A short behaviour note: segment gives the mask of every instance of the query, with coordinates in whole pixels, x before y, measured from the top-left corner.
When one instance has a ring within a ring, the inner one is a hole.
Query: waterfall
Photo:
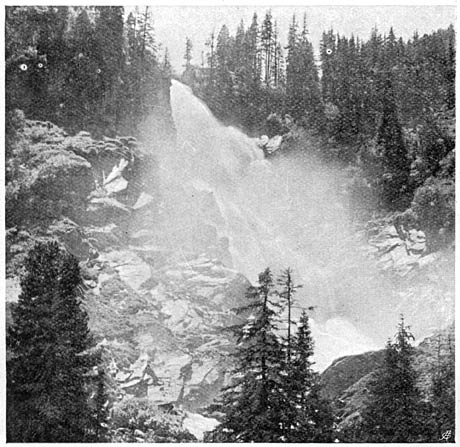
[[[334,358],[375,348],[376,342],[364,334],[365,323],[361,324],[369,315],[358,315],[357,311],[376,312],[372,303],[381,298],[379,289],[374,287],[370,278],[375,273],[368,268],[351,230],[346,204],[340,192],[340,174],[309,157],[298,159],[279,157],[266,160],[256,141],[235,128],[222,125],[203,102],[194,96],[190,88],[174,80],[171,89],[171,106],[177,134],[177,147],[164,147],[159,156],[159,163],[165,212],[168,216],[168,240],[185,255],[196,240],[200,250],[211,240],[225,241],[230,253],[232,267],[244,274],[252,281],[256,281],[257,274],[269,266],[275,274],[288,267],[293,268],[296,281],[305,286],[298,294],[299,306],[316,306],[312,320],[312,329],[316,339],[318,368],[322,368]]]

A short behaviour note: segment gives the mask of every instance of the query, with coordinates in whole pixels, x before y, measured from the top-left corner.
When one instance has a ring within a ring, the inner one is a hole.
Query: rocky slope
[[[226,381],[232,343],[230,334],[222,330],[235,317],[231,309],[239,304],[249,283],[244,277],[233,269],[228,239],[216,230],[224,224],[215,195],[199,185],[184,187],[180,177],[171,180],[171,187],[161,195],[158,186],[158,166],[150,153],[132,137],[105,138],[97,142],[86,132],[71,137],[51,123],[25,120],[19,129],[7,159],[6,208],[7,212],[6,254],[8,312],[20,293],[19,278],[23,259],[36,240],[56,239],[80,260],[90,325],[103,352],[115,396],[119,399],[135,396],[162,405],[174,404],[184,410],[191,431],[199,437],[216,422],[196,414],[212,401]],[[389,219],[370,223],[364,234],[356,234],[356,242],[394,286],[385,302],[379,303],[379,312],[395,314],[402,312],[420,334],[446,326],[452,320],[454,299],[453,246],[427,256],[424,234],[413,231],[406,235],[400,235]],[[347,421],[356,417],[365,398],[366,385],[381,360],[380,351],[339,359],[323,373],[326,394],[334,400]],[[180,210],[168,204],[168,198],[180,197],[184,205]],[[356,315],[362,303],[349,303],[350,313]]]
[[[23,259],[36,240],[56,239],[79,259],[84,279],[85,303],[90,319],[90,327],[103,351],[105,361],[120,400],[125,396],[146,397],[158,405],[173,403],[191,412],[186,420],[196,434],[194,423],[209,428],[210,421],[197,420],[193,412],[209,404],[225,381],[231,340],[230,335],[221,329],[233,319],[230,309],[237,306],[244,294],[249,282],[241,275],[223,264],[229,256],[224,246],[216,249],[216,238],[208,237],[188,249],[177,250],[163,233],[160,237],[152,231],[152,220],[156,220],[159,229],[167,225],[158,218],[158,201],[154,162],[146,151],[131,136],[95,141],[86,133],[70,136],[52,124],[26,120],[18,133],[13,155],[9,160],[9,179],[7,197],[8,226],[6,234],[7,280],[7,307],[13,306],[20,292],[19,279]]]

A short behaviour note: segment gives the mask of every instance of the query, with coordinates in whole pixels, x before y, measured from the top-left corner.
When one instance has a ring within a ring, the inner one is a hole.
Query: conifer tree
[[[362,415],[363,421],[359,441],[364,442],[422,442],[428,440],[427,429],[423,422],[425,411],[416,382],[417,378],[413,365],[414,348],[411,343],[414,338],[405,324],[402,316],[394,342],[389,340],[386,346],[384,364],[379,371],[370,391],[369,403]]]
[[[292,275],[292,268],[287,268],[281,275],[278,280],[278,284],[282,287],[280,294],[280,298],[286,303],[287,309],[287,326],[286,349],[286,360],[288,365],[290,364],[291,356],[292,340],[291,336],[292,318],[292,311],[294,304],[294,296],[297,290],[303,286],[297,285],[293,282]]]
[[[261,33],[261,45],[263,58],[264,78],[264,82],[266,87],[270,87],[272,85],[273,77],[273,70],[275,49],[276,45],[275,40],[275,33],[272,14],[270,9],[266,14],[262,24]]]
[[[231,38],[227,26],[223,25],[218,35],[217,39],[215,55],[216,69],[215,68],[216,88],[216,92],[218,92],[218,96],[215,101],[214,105],[223,118],[230,118],[233,90],[233,81],[231,71],[231,59],[232,51]]]
[[[431,390],[434,420],[435,428],[432,442],[439,442],[448,432],[450,435],[446,441],[455,443],[455,350],[452,343],[451,334],[449,334],[448,341],[448,353],[445,359],[439,359],[433,378]]]
[[[10,442],[84,442],[89,424],[90,410],[86,386],[88,372],[97,360],[87,352],[93,343],[88,328],[88,317],[82,308],[80,291],[81,279],[78,263],[75,257],[62,251],[56,242],[39,243],[30,251],[25,263],[25,272],[21,280],[21,293],[17,304],[13,311],[13,324],[7,334],[7,343],[11,356],[7,363],[7,437]]]
[[[287,375],[284,387],[286,393],[284,417],[287,417],[285,427],[285,437],[287,442],[332,442],[334,418],[331,407],[328,401],[322,397],[320,392],[319,375],[313,368],[313,363],[312,359],[314,344],[311,334],[308,315],[304,309],[297,324],[297,332],[292,341],[292,356],[287,365]]]
[[[302,29],[299,35],[297,31],[297,24],[294,16],[290,29],[288,39],[288,50],[286,80],[286,109],[295,119],[303,121],[306,126],[320,128],[323,122],[323,108],[319,84],[319,78],[317,68],[314,60],[313,47],[308,38],[308,29],[305,15]]]
[[[280,425],[279,403],[281,395],[281,368],[283,355],[280,342],[275,334],[276,326],[275,317],[276,313],[274,308],[280,306],[273,300],[275,296],[272,274],[268,268],[259,275],[259,287],[249,287],[247,295],[249,303],[238,309],[238,313],[251,313],[245,322],[232,328],[237,336],[237,347],[235,355],[236,365],[232,372],[232,383],[223,391],[221,411],[225,414],[223,422],[214,432],[212,436],[215,441],[236,442],[275,442],[281,440],[282,432]]]
[[[396,101],[390,75],[386,78],[383,94],[383,106],[382,117],[377,136],[377,142],[380,147],[384,173],[382,181],[382,195],[386,205],[393,209],[397,209],[407,204],[408,192],[408,183],[410,167],[410,163],[405,145],[401,126],[398,118]]]
[[[163,64],[162,69],[165,74],[170,77],[172,73],[172,68],[170,60],[169,52],[168,48],[165,48],[165,50],[163,60]]]
[[[190,40],[187,36],[186,38],[185,51],[184,55],[185,65],[185,69],[186,71],[190,70],[191,66],[192,55],[192,51],[193,45],[191,39]]]

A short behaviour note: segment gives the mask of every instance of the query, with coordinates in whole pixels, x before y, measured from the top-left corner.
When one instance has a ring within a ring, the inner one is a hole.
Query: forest
[[[369,38],[339,35],[331,29],[323,32],[319,50],[310,42],[308,16],[291,18],[287,46],[282,45],[276,20],[269,9],[261,21],[255,13],[248,28],[242,20],[233,36],[226,25],[208,38],[202,65],[192,64],[194,43],[186,37],[183,73],[173,72],[167,49],[156,40],[153,14],[148,6],[127,10],[119,6],[12,6],[6,8],[5,53],[6,84],[5,173],[6,247],[7,278],[19,278],[17,299],[6,303],[6,405],[7,442],[319,442],[455,442],[455,346],[451,330],[436,336],[425,353],[416,343],[407,317],[402,316],[380,352],[377,367],[356,381],[352,404],[329,396],[331,385],[314,366],[315,341],[311,331],[314,306],[300,306],[297,296],[300,288],[290,267],[278,274],[266,267],[254,285],[236,275],[228,284],[220,277],[224,290],[215,295],[226,302],[215,334],[224,332],[228,344],[210,345],[225,361],[223,379],[206,386],[218,396],[195,411],[216,422],[200,439],[184,424],[191,411],[181,404],[190,362],[180,369],[181,390],[178,399],[159,404],[116,383],[135,362],[136,327],[146,326],[155,345],[178,336],[161,326],[166,319],[156,303],[146,312],[139,311],[153,295],[141,294],[135,286],[121,288],[123,275],[117,270],[136,241],[148,248],[141,233],[129,239],[130,219],[145,222],[161,237],[157,153],[175,142],[169,91],[173,78],[190,86],[223,124],[235,126],[254,137],[282,135],[282,154],[305,152],[347,173],[347,195],[360,223],[379,217],[391,223],[403,241],[413,229],[424,231],[428,254],[451,248],[455,234],[455,31],[453,26],[420,36],[417,32],[407,40],[373,28]],[[173,268],[164,259],[164,250],[155,251],[153,260],[139,248],[135,255],[145,261],[150,275],[139,288],[154,290]],[[137,386],[165,386],[176,377],[160,377],[146,367]],[[156,140],[148,147],[141,138],[147,116],[153,116]],[[194,337],[183,338],[200,357],[199,326],[188,328]],[[116,265],[104,254],[110,246],[121,253]],[[160,315],[163,320],[147,326],[147,315]],[[178,287],[180,299],[190,299],[189,289]],[[152,201],[139,203],[145,189],[153,196]],[[195,264],[186,258],[188,275]],[[197,263],[200,280],[205,265]],[[223,266],[207,266],[213,274]],[[343,416],[351,407],[354,417]],[[152,208],[141,215],[146,203]],[[299,319],[292,315],[302,307]],[[119,174],[117,186],[110,182]]]
[[[304,150],[316,153],[324,159],[340,163],[350,171],[349,189],[356,205],[371,214],[376,210],[397,211],[394,218],[402,232],[416,226],[426,233],[433,248],[452,239],[454,230],[455,118],[455,32],[453,27],[420,36],[416,33],[407,41],[396,36],[392,28],[382,35],[378,29],[370,30],[370,38],[341,36],[332,29],[323,32],[318,59],[309,37],[308,20],[305,14],[302,24],[294,15],[289,30],[287,48],[281,46],[276,20],[269,10],[260,22],[256,14],[247,29],[241,21],[233,37],[225,24],[216,36],[212,33],[207,42],[208,51],[203,67],[190,64],[192,47],[187,39],[183,78],[223,121],[240,126],[248,132],[265,133],[270,137],[277,134],[287,134],[294,139],[299,138]],[[293,122],[297,127],[295,132],[288,133]]]

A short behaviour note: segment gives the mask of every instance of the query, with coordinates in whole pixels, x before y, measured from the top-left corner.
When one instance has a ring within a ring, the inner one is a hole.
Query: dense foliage
[[[12,311],[14,323],[8,331],[7,340],[10,356],[7,365],[7,438],[9,442],[81,442],[86,440],[94,425],[89,398],[89,387],[92,369],[98,358],[89,352],[93,344],[88,328],[88,318],[81,306],[81,279],[77,258],[62,251],[56,242],[38,244],[30,251],[25,263],[21,286],[22,291],[17,304]]]
[[[389,340],[385,348],[383,365],[374,375],[368,386],[369,389],[365,407],[354,427],[338,435],[341,440],[347,442],[441,442],[455,442],[455,393],[454,354],[450,338],[449,339],[449,353],[441,359],[438,352],[437,362],[431,374],[432,380],[431,388],[424,393],[419,385],[419,375],[414,368],[415,354],[412,335],[402,317],[394,340]]]
[[[236,334],[235,365],[231,372],[231,383],[221,391],[220,400],[209,408],[220,421],[220,425],[204,438],[209,442],[372,442],[437,442],[442,440],[454,443],[455,415],[455,363],[452,341],[450,337],[448,354],[439,359],[430,373],[432,384],[422,391],[414,364],[416,351],[413,345],[413,337],[402,317],[394,339],[387,342],[382,367],[370,374],[364,400],[356,419],[343,426],[340,416],[340,402],[329,402],[325,397],[319,375],[313,368],[314,344],[311,333],[309,318],[305,308],[297,321],[291,319],[291,308],[296,307],[294,297],[297,288],[292,279],[292,271],[288,269],[279,277],[276,288],[271,271],[267,269],[259,275],[259,286],[249,286],[247,293],[247,303],[235,310],[242,317],[240,323],[229,328]],[[291,326],[296,327],[295,334],[291,330]]]
[[[288,320],[288,338],[280,337],[278,325],[283,302],[289,295],[288,306],[292,306],[295,287],[291,281],[289,268],[281,279],[282,290],[276,290],[271,272],[268,268],[259,275],[259,285],[248,289],[247,295],[248,303],[237,309],[238,313],[247,316],[239,325],[232,327],[237,337],[235,357],[235,366],[232,371],[232,382],[223,390],[219,410],[224,414],[221,424],[208,437],[208,441],[229,442],[326,442],[332,440],[333,417],[329,404],[319,395],[319,375],[312,370],[313,341],[311,337],[307,314],[303,313],[297,325],[297,333],[291,337],[290,328],[292,321]]]
[[[370,402],[363,414],[363,422],[359,439],[368,442],[420,442],[425,440],[432,429],[426,422],[426,418],[423,417],[425,409],[420,392],[416,385],[416,375],[412,363],[414,348],[411,343],[412,335],[404,324],[404,320],[401,320],[395,341],[387,343],[383,368],[378,372],[376,378],[371,387]]]
[[[407,41],[397,37],[392,29],[384,36],[374,29],[368,39],[338,35],[332,29],[323,33],[319,50],[320,61],[315,60],[314,50],[309,39],[306,16],[301,27],[294,16],[289,29],[286,51],[281,47],[276,22],[269,10],[260,24],[256,15],[247,29],[242,22],[233,37],[225,24],[217,36],[211,34],[208,44],[207,64],[202,67],[188,67],[185,80],[203,97],[217,116],[226,122],[239,125],[251,133],[273,135],[293,130],[292,120],[311,134],[322,139],[322,156],[328,160],[336,160],[350,167],[350,190],[355,206],[371,213],[378,209],[401,212],[411,206],[415,225],[428,233],[430,248],[452,239],[454,209],[452,200],[454,171],[455,121],[455,32],[453,27],[421,36],[416,33]],[[433,208],[430,193],[443,205],[438,219],[425,218]],[[305,151],[312,145],[304,141]]]
[[[147,399],[135,398],[127,398],[115,405],[113,409],[113,415],[110,427],[110,438],[112,442],[147,442],[154,443],[158,442],[162,443],[167,442],[193,442],[197,440],[192,434],[183,428],[182,421],[184,417],[183,413],[175,410],[171,413],[166,412]]]
[[[98,136],[103,134],[112,136],[127,130],[132,134],[146,112],[158,107],[163,90],[168,88],[170,83],[170,65],[160,63],[149,7],[133,10],[125,17],[124,7],[115,6],[77,7],[54,6],[26,7],[14,6],[6,8],[6,106],[8,111],[17,108],[22,109],[28,119],[49,120],[71,131],[86,130]]]

